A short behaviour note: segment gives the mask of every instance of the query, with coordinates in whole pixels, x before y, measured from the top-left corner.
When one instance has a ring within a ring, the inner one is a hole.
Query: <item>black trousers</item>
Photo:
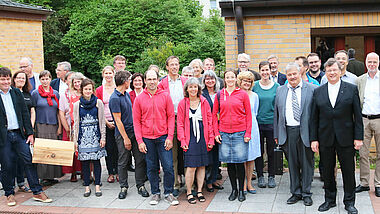
[[[325,201],[330,202],[336,202],[336,195],[337,193],[336,182],[334,174],[334,170],[336,163],[336,156],[337,154],[342,174],[343,180],[344,196],[343,201],[345,205],[355,205],[355,164],[354,160],[355,152],[353,145],[349,147],[341,147],[335,138],[333,146],[329,147],[320,146],[320,157],[324,164],[323,175],[324,173],[325,197]]]
[[[266,139],[266,150],[268,158],[268,173],[270,177],[275,177],[274,160],[274,153],[275,143],[273,135],[273,124],[259,124],[260,138],[260,142],[261,156],[255,159],[256,172],[257,172],[258,177],[262,177],[263,175],[264,161],[263,162],[264,146],[264,139]]]

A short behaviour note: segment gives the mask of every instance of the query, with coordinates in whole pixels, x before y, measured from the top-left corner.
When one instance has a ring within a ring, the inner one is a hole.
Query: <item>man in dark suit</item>
[[[278,67],[279,63],[278,57],[274,55],[270,55],[268,58],[268,62],[270,63],[271,71],[271,79],[275,82],[279,83],[280,85],[284,85],[287,79],[285,75],[278,71]]]
[[[276,94],[274,113],[274,137],[277,144],[282,145],[288,154],[288,158],[290,177],[290,191],[293,195],[287,200],[287,204],[293,204],[303,199],[305,205],[310,207],[313,203],[311,197],[312,193],[310,192],[314,169],[314,163],[313,159],[314,155],[310,147],[309,132],[309,124],[311,111],[313,91],[318,87],[303,80],[302,80],[300,68],[298,64],[292,62],[287,65],[285,69],[288,83],[278,88]]]
[[[57,63],[56,73],[57,77],[57,78],[51,81],[50,85],[54,90],[58,91],[61,96],[64,94],[68,87],[64,80],[66,73],[71,71],[71,65],[70,63],[65,61],[66,62],[61,62]]]
[[[365,73],[365,67],[364,63],[355,59],[355,49],[351,48],[348,50],[348,54],[349,60],[347,67],[347,70],[352,73],[359,77],[360,76]]]
[[[343,67],[337,60],[330,58],[325,64],[325,66],[328,83],[321,86],[314,91],[313,100],[311,125],[310,126],[310,135],[311,147],[314,152],[320,152],[320,157],[324,164],[324,168],[325,202],[319,207],[319,211],[326,211],[336,206],[336,196],[337,192],[334,171],[336,163],[336,155],[338,156],[343,178],[344,197],[343,200],[345,207],[349,214],[356,214],[358,212],[354,205],[355,203],[355,161],[354,163],[355,149],[359,150],[363,143],[363,124],[358,90],[356,86],[340,80],[340,74]]]
[[[7,205],[12,206],[17,205],[14,196],[15,192],[13,187],[15,182],[15,162],[18,156],[19,160],[23,161],[25,166],[25,171],[30,187],[34,194],[33,199],[37,201],[48,203],[52,201],[42,190],[42,188],[38,180],[37,171],[35,167],[32,163],[32,157],[29,146],[29,142],[32,146],[34,142],[33,133],[29,112],[27,109],[23,96],[20,90],[11,86],[11,71],[6,67],[0,67],[0,93],[1,97],[0,102],[0,161],[2,173],[2,183],[7,199]]]

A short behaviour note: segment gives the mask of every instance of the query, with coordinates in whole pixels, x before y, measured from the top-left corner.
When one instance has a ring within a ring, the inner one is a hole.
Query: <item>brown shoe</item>
[[[10,194],[7,198],[7,205],[10,206],[15,206],[16,205],[16,201],[14,197],[15,196],[11,194],[11,196]]]
[[[51,203],[52,201],[52,199],[51,199],[43,192],[40,193],[36,195],[33,195],[33,199],[37,201],[39,201],[45,203]]]

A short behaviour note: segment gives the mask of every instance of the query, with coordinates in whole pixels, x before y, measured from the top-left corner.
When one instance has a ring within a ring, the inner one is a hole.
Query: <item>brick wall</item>
[[[294,60],[295,57],[302,55],[306,56],[311,50],[311,41],[310,28],[337,27],[373,26],[380,26],[380,13],[358,13],[356,14],[329,14],[307,15],[277,16],[253,17],[244,17],[245,49],[247,54],[251,55],[251,69],[258,71],[258,63],[263,60],[266,60],[269,55],[274,54],[278,56],[280,63],[279,67],[281,72],[283,72],[286,64]],[[237,56],[236,23],[234,18],[225,18],[226,61],[226,68],[237,68]]]
[[[0,54],[0,65],[8,67],[14,72],[19,70],[19,62],[20,58],[24,56],[29,57],[32,59],[34,66],[33,71],[38,72],[42,71],[44,69],[43,46],[42,25],[42,21],[34,21],[14,19],[8,19],[0,18],[0,29],[2,29],[0,32],[0,45],[1,49]]]

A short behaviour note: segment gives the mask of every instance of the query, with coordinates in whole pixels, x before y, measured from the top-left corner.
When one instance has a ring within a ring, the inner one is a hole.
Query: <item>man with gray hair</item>
[[[66,73],[71,71],[71,65],[69,62],[65,61],[63,62],[61,62],[57,63],[57,67],[55,71],[56,71],[57,78],[51,81],[50,86],[55,90],[59,92],[60,96],[63,96],[66,91],[68,87],[64,80]]]
[[[297,63],[291,62],[285,67],[286,75],[288,82],[284,85],[277,88],[274,111],[274,138],[277,144],[282,145],[288,154],[288,158],[290,179],[290,191],[293,195],[287,200],[287,204],[293,204],[303,199],[303,204],[310,207],[313,203],[311,197],[312,193],[310,192],[314,169],[314,164],[313,160],[314,154],[311,150],[309,136],[309,122],[311,114],[312,99],[314,90],[318,85],[311,84],[306,81],[302,80],[300,68]]]
[[[275,55],[270,55],[267,59],[270,64],[271,70],[271,79],[275,82],[279,83],[280,85],[284,85],[287,79],[285,75],[278,71],[278,67],[279,63],[278,57]]]
[[[39,78],[39,73],[33,72],[33,64],[31,58],[27,57],[22,57],[19,64],[19,68],[26,73],[30,83],[32,86],[32,91],[37,88],[41,85]]]
[[[184,78],[189,78],[194,76],[194,71],[192,67],[190,66],[187,66],[183,67],[181,76],[186,77]]]
[[[380,198],[380,158],[379,160],[380,152],[380,89],[379,66],[379,55],[373,52],[367,55],[366,62],[368,73],[364,74],[359,77],[357,82],[359,93],[360,101],[362,108],[362,112],[364,127],[364,137],[363,146],[359,149],[360,159],[360,184],[356,188],[356,193],[370,190],[369,184],[370,174],[369,149],[372,138],[374,137],[377,155],[376,166],[374,177],[375,195]]]
[[[251,64],[251,60],[249,55],[245,53],[242,53],[238,55],[238,68],[237,72],[238,74],[243,71],[249,71],[254,74],[255,81],[262,79],[258,72],[249,69],[249,68]]]

